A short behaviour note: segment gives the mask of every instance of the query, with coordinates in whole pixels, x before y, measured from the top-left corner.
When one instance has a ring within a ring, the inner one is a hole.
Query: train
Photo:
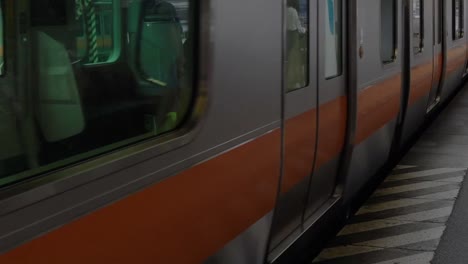
[[[314,256],[335,228],[353,213],[361,197],[381,176],[381,171],[394,162],[427,123],[450,99],[462,85],[468,72],[466,0],[127,0],[1,0],[0,8],[0,264],[48,263],[298,263]]]

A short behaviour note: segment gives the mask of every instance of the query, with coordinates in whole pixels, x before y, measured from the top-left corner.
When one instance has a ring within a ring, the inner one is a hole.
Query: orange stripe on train
[[[305,178],[311,174],[312,170],[315,153],[316,135],[316,109],[313,109],[297,116],[286,121],[285,128],[285,146],[284,175],[281,189],[283,193],[288,191]]]
[[[320,106],[319,133],[319,141],[317,151],[316,170],[317,170],[328,162],[336,158],[343,149],[346,131],[347,109],[347,100],[345,96],[341,96],[336,99]]]
[[[367,88],[358,94],[357,125],[355,144],[363,143],[362,142],[397,116],[399,111],[401,92],[401,74],[397,74],[381,82]]]
[[[433,63],[432,59],[427,62],[420,64],[416,66],[411,69],[411,78],[409,100],[409,105],[413,105],[414,103],[428,95],[432,89]]]

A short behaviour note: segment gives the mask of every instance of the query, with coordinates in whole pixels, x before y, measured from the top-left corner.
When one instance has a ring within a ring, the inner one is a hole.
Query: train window
[[[342,29],[341,31],[342,23],[342,9],[341,0],[328,0],[327,3],[325,39],[325,78],[330,79],[339,76],[342,72]]]
[[[464,37],[464,22],[463,13],[464,7],[463,2],[465,1],[459,0],[453,0],[453,39],[456,40]]]
[[[0,1],[0,76],[3,76],[4,74],[4,66],[5,62],[4,55],[4,17],[3,12],[2,1]]]
[[[29,5],[19,5],[19,12],[29,13],[31,19],[24,31],[31,38],[22,38],[18,41],[14,58],[22,54],[30,54],[26,59],[17,61],[19,70],[15,75],[18,80],[7,86],[0,82],[0,88],[13,88],[12,98],[4,103],[0,92],[0,177],[0,185],[68,165],[151,138],[173,131],[183,125],[190,112],[194,94],[194,42],[194,0],[134,0],[130,1],[110,0],[29,0]]]
[[[309,19],[309,0],[287,0],[287,52],[286,56],[287,64],[287,90],[291,91],[308,86],[309,81],[309,50],[308,46],[309,42],[309,35],[308,31]]]
[[[423,0],[413,0],[412,10],[413,16],[413,50],[415,54],[422,53],[424,45],[424,4]]]
[[[394,62],[396,60],[397,42],[397,19],[396,21],[397,13],[397,4],[395,0],[381,0],[381,11],[380,9],[381,17],[381,28],[380,32],[381,44],[381,58],[383,63],[386,64]]]
[[[439,0],[437,1],[438,5],[438,16],[437,20],[438,22],[437,43],[440,44],[442,43],[443,35],[443,20],[444,0]]]

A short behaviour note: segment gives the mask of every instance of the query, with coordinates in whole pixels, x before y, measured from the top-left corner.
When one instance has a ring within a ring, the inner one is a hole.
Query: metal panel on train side
[[[0,256],[1,263],[19,263],[27,256],[37,262],[58,263],[101,263],[110,261],[114,263],[199,263],[214,255],[214,263],[228,263],[233,251],[238,258],[250,263],[262,263],[276,195],[280,169],[281,66],[281,1],[261,0],[219,0],[202,2],[201,14],[196,15],[202,20],[201,30],[202,68],[199,86],[207,85],[209,105],[193,139],[188,143],[161,155],[161,146],[149,146],[134,152],[122,151],[118,158],[99,164],[86,162],[60,171],[65,177],[43,184],[38,180],[36,188],[24,190],[21,184],[8,190],[9,196],[1,201],[0,234],[2,241],[0,251],[4,252],[24,243],[29,242]],[[234,241],[246,241],[258,246],[249,248]],[[1,197],[5,197],[6,191],[2,190]]]
[[[408,75],[409,79],[405,85],[405,93],[408,95],[406,112],[403,121],[401,144],[405,145],[414,133],[424,123],[430,93],[433,85],[432,81],[433,71],[434,50],[433,17],[435,17],[433,10],[433,0],[409,0],[406,16],[409,20],[403,30],[409,32],[402,35],[410,39],[404,39],[408,47],[404,52],[404,56],[409,56],[408,60],[404,61],[409,63],[409,71]],[[423,33],[418,32],[422,29]]]
[[[357,71],[357,90],[358,94],[357,109],[357,124],[354,142],[355,146],[352,155],[348,177],[346,183],[344,196],[347,203],[352,198],[377,170],[387,161],[395,133],[396,121],[400,108],[402,73],[402,56],[397,51],[402,49],[401,34],[402,30],[401,19],[401,0],[395,1],[393,17],[396,41],[394,40],[396,50],[393,63],[384,64],[381,55],[382,34],[392,34],[381,30],[381,11],[389,8],[381,9],[382,1],[368,0],[357,0],[357,33],[358,59],[356,63]],[[392,43],[384,43],[388,45]]]

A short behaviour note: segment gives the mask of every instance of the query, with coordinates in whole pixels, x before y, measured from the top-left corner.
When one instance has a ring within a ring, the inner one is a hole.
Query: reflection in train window
[[[341,0],[327,0],[327,9],[325,15],[326,16],[325,25],[326,25],[325,32],[325,76],[328,79],[341,75],[342,71],[342,27],[342,7]]]
[[[415,54],[420,53],[423,51],[424,33],[424,13],[423,11],[424,5],[422,0],[413,0],[412,10],[413,14],[413,51]]]
[[[190,110],[194,93],[194,63],[193,59],[194,43],[192,0],[134,0],[130,1],[110,0],[29,0],[29,5],[21,5],[19,12],[30,13],[30,26],[23,31],[32,38],[12,42],[17,48],[16,56],[19,69],[25,69],[14,74],[19,81],[12,83],[15,92],[4,104],[0,93],[0,174],[0,185],[29,176],[60,167],[174,130],[182,125]],[[30,54],[24,62],[18,59],[20,54]],[[0,91],[7,86],[0,82]]]
[[[454,40],[458,39],[463,38],[464,34],[464,25],[463,10],[464,6],[462,0],[453,0],[453,38]]]
[[[396,49],[397,42],[396,38],[397,34],[397,19],[396,21],[397,13],[397,4],[395,0],[381,0],[381,28],[380,32],[381,42],[381,58],[383,63],[386,64],[394,62],[396,59]]]
[[[287,3],[287,62],[287,90],[291,91],[308,86],[309,80],[309,47],[308,49],[309,39],[308,27],[309,21],[309,0],[288,0]]]

